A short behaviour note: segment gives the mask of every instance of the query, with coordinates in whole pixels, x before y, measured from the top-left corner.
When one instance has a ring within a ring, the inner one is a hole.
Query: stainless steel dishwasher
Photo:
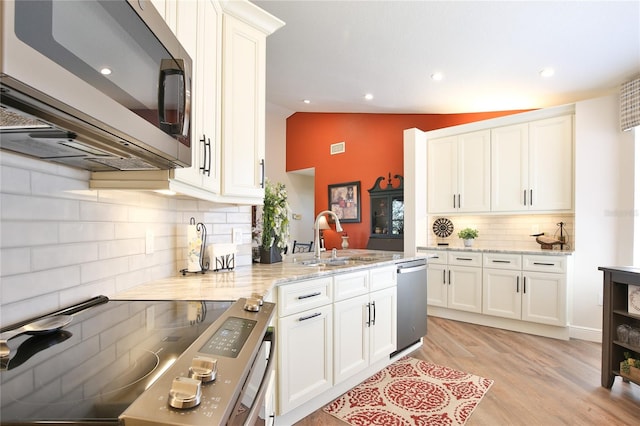
[[[417,259],[404,262],[397,263],[397,350],[395,353],[399,352],[418,341],[427,334],[427,274],[426,259]]]

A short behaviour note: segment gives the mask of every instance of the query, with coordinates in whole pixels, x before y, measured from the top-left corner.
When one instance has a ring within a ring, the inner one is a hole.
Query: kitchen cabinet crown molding
[[[531,121],[557,117],[563,115],[570,115],[575,113],[575,104],[569,104],[556,107],[551,107],[504,116],[470,123],[453,126],[424,132],[427,140],[461,134],[498,127],[508,126],[509,125],[527,123]]]
[[[249,1],[229,0],[220,0],[218,1],[224,13],[235,17],[263,32],[264,34],[269,35],[276,31],[285,25],[285,22],[265,11]]]

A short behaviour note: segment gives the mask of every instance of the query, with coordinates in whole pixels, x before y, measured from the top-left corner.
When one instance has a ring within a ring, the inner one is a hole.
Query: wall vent
[[[333,155],[337,154],[344,153],[346,149],[345,146],[345,142],[343,141],[344,142],[339,142],[331,145],[330,150],[330,154]]]

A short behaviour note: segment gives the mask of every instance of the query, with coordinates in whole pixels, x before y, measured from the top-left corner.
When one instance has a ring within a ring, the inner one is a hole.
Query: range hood
[[[125,170],[164,170],[179,167],[175,162],[153,152],[140,147],[71,115],[2,85],[0,115],[0,148],[6,150],[95,172]]]

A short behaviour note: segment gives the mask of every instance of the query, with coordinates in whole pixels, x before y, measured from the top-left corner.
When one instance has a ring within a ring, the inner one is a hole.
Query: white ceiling
[[[618,90],[620,84],[640,75],[640,1],[346,1],[255,1],[257,5],[284,21],[286,25],[267,38],[267,102],[295,112],[452,113],[537,108],[564,104],[595,97]],[[545,67],[554,67],[555,76],[545,79],[538,72]],[[435,72],[442,72],[445,78],[437,83],[429,77]],[[373,93],[374,99],[370,101],[364,99],[365,93]],[[303,99],[312,100],[309,105],[302,103]]]

